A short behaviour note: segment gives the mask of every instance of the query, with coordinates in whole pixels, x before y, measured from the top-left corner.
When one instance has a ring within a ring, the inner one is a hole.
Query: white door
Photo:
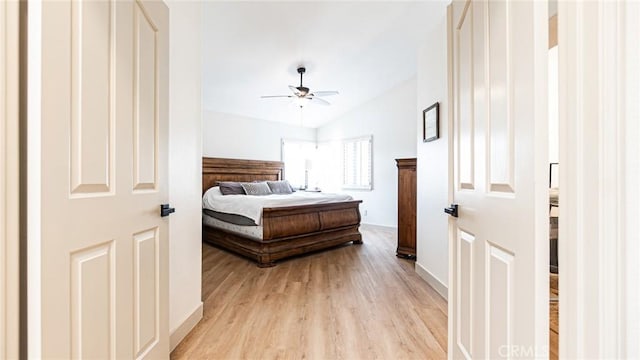
[[[450,355],[454,358],[489,358],[546,356],[548,327],[548,240],[546,218],[547,118],[546,94],[547,2],[477,1],[454,1],[451,16],[453,107],[453,156],[450,164],[453,168],[453,201],[459,205],[459,218],[450,217],[451,280],[450,294]]]
[[[18,131],[19,121],[18,117],[19,71],[18,55],[19,51],[19,3],[15,1],[2,1],[0,5],[0,359],[17,359],[19,348],[19,288],[18,284],[20,271],[18,262],[19,252],[19,152]]]
[[[160,1],[66,1],[43,1],[42,10],[42,115],[41,309],[42,333],[41,356],[45,358],[93,358],[98,359],[168,358],[168,220],[159,216],[160,205],[168,200],[167,174],[168,76],[168,8]]]

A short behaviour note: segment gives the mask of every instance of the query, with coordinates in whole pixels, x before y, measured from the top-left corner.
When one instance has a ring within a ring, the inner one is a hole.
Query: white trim
[[[28,49],[27,70],[28,74],[27,95],[28,108],[27,113],[27,171],[28,175],[26,189],[28,194],[27,207],[27,252],[28,256],[27,265],[27,303],[28,321],[27,327],[28,341],[27,348],[29,358],[37,359],[42,357],[42,321],[41,310],[42,304],[41,287],[42,283],[41,264],[41,151],[42,144],[41,139],[41,60],[42,0],[37,0],[27,1],[28,11]]]
[[[537,119],[534,124],[534,186],[533,190],[534,216],[534,228],[535,232],[533,248],[534,256],[533,269],[534,273],[532,286],[535,290],[533,306],[531,310],[535,315],[533,334],[534,338],[534,352],[538,355],[547,355],[549,347],[549,275],[550,253],[549,230],[549,208],[548,169],[549,164],[548,145],[549,137],[548,106],[548,43],[549,35],[548,2],[535,2],[533,6],[534,40],[534,67],[537,74],[534,74],[534,90],[535,102],[533,119]]]
[[[448,98],[447,102],[448,106],[447,122],[448,148],[448,204],[454,203],[454,138],[453,117],[454,109],[453,76],[454,67],[453,58],[453,4],[447,5],[447,72]],[[454,236],[454,219],[448,215],[448,221],[447,225],[448,229],[448,284],[456,284],[455,280],[457,275],[457,270],[453,264],[456,264],[457,245]],[[448,360],[453,358],[455,342],[454,343],[455,336],[453,333],[455,317],[455,308],[453,302],[448,301],[448,299],[456,299],[456,293],[455,286],[451,286],[447,289],[448,313]]]
[[[194,328],[200,321],[203,317],[203,304],[201,301],[196,308],[183,322],[170,332],[170,351],[173,351],[180,343]]]
[[[395,226],[384,225],[378,224],[369,223],[361,222],[361,226],[374,228],[378,228],[382,230],[397,232],[397,227]]]
[[[636,185],[640,184],[640,109],[640,104],[637,100],[640,96],[640,44],[636,35],[640,33],[640,2],[629,2],[624,5],[623,12],[627,17],[625,24],[620,26],[622,44],[618,49],[625,48],[627,57],[622,61],[621,67],[626,81],[624,89],[626,97],[621,106],[624,112],[624,131],[625,137],[623,153],[631,155],[626,157],[620,168],[626,201],[621,211],[626,215],[626,221],[621,226],[622,231],[621,235],[626,241],[623,246],[622,251],[623,262],[620,269],[624,275],[621,286],[624,291],[624,296],[621,300],[622,332],[626,338],[626,344],[622,344],[622,352],[624,357],[631,358],[640,358],[640,323],[640,280],[640,268],[637,263],[640,258],[640,222],[636,221],[640,218],[640,188]]]
[[[4,145],[0,152],[0,338],[0,358],[18,358],[20,349],[19,326],[19,317],[20,311],[19,294],[20,272],[19,267],[20,225],[19,221],[20,205],[20,164],[19,121],[20,111],[19,94],[20,86],[19,71],[20,65],[19,22],[19,2],[8,1],[0,3],[0,87],[0,108],[2,112],[0,116],[0,143]]]
[[[559,228],[560,300],[560,358],[640,358],[640,312],[638,308],[640,272],[637,262],[640,257],[640,192],[637,187],[640,182],[640,109],[637,103],[640,96],[638,65],[640,61],[640,46],[635,35],[640,31],[640,9],[637,4],[622,2],[559,2],[558,16],[560,96],[560,160],[563,170],[560,174],[561,199]]]
[[[415,270],[418,275],[426,282],[446,301],[448,301],[448,287],[439,279],[420,264],[417,261],[415,264]]]

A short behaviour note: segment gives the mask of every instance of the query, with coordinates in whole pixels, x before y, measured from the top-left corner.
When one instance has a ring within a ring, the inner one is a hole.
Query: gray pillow
[[[222,194],[225,195],[246,195],[245,191],[242,186],[239,182],[218,182],[218,185]]]
[[[290,194],[293,192],[292,188],[290,184],[287,180],[282,180],[284,181],[267,181],[267,183],[272,193],[277,194]]]
[[[257,182],[253,183],[240,183],[242,187],[247,195],[258,195],[256,196],[264,195],[268,195],[272,194],[272,193],[269,187],[266,182]]]

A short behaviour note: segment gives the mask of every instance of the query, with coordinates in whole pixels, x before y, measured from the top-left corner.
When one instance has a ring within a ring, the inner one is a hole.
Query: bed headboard
[[[203,156],[202,167],[202,193],[211,187],[216,186],[217,182],[222,181],[235,181],[246,182],[270,180],[281,180],[284,167],[284,163],[279,161],[271,161],[249,160],[204,157]]]

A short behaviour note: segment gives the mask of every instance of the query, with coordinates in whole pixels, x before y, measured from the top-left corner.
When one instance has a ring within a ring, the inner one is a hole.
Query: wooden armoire
[[[416,167],[417,162],[416,158],[408,158],[404,159],[396,159],[396,163],[398,170],[398,232],[397,236],[398,240],[397,252],[397,256],[412,259],[416,259],[416,197],[417,190]]]

